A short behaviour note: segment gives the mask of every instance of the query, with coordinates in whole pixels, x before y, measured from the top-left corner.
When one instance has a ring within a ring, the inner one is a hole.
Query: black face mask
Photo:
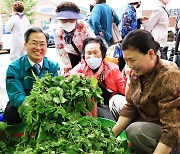
[[[90,13],[94,7],[94,5],[90,5]]]

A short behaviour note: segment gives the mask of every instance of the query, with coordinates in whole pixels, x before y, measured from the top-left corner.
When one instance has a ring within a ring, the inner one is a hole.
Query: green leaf
[[[88,102],[87,106],[88,104],[88,111],[92,111],[92,110],[94,107],[94,103],[92,102]]]
[[[84,127],[89,125],[89,121],[88,121],[85,119],[81,118],[80,120],[79,118],[79,124]],[[87,130],[86,129],[86,131],[87,131]]]
[[[0,149],[2,149],[6,148],[6,144],[2,141],[0,141]]]
[[[83,102],[76,102],[75,107],[74,105],[74,109],[80,112],[88,112],[88,110],[86,108],[86,104]]]
[[[60,100],[59,97],[54,97],[53,100],[55,103],[60,104]]]
[[[93,86],[96,86],[98,82],[99,81],[95,78],[90,78],[91,82],[92,87]]]
[[[4,122],[0,122],[0,131],[3,130],[5,130],[7,126],[8,125]]]
[[[66,112],[63,107],[58,107],[56,111],[54,112],[54,116],[57,117],[60,115],[62,115],[62,117],[65,117],[67,113]]]
[[[82,97],[83,96],[83,92],[81,91],[77,91],[75,95],[75,97]]]
[[[45,140],[46,135],[45,131],[40,125],[39,134],[38,132],[37,142],[41,142],[44,138]]]

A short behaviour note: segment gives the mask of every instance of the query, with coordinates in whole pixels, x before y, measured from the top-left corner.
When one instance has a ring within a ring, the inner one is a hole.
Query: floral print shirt
[[[121,35],[123,38],[130,32],[137,29],[137,22],[136,11],[134,7],[130,4],[128,4],[127,7],[122,14],[122,18],[121,16],[119,27]]]
[[[128,117],[132,119],[155,123],[162,125],[162,134],[159,141],[164,144],[168,146],[173,148],[177,148],[178,140],[178,136],[180,139],[180,71],[175,63],[166,60],[162,60],[158,58],[157,63],[155,67],[152,72],[145,76],[138,77],[136,76],[131,76],[130,83],[127,84],[129,88],[126,92],[126,99],[128,103],[125,105],[120,114],[121,116]]]
[[[78,54],[75,50],[71,44],[67,44],[64,39],[65,35],[65,31],[64,30],[61,26],[60,21],[56,26],[54,30],[55,42],[56,50],[59,56],[62,63],[64,64],[64,68],[72,68],[70,60],[68,56],[68,53],[75,54],[73,55],[78,55]],[[95,35],[93,31],[92,31],[87,23],[88,22],[86,22],[82,20],[77,20],[77,25],[74,31],[74,36],[73,34],[72,40],[81,53],[82,47],[83,46],[83,42],[86,38],[91,37],[95,37]]]

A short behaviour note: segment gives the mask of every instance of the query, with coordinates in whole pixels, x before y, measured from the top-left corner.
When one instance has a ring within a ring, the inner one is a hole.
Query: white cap
[[[128,3],[133,3],[140,2],[142,0],[128,0]]]

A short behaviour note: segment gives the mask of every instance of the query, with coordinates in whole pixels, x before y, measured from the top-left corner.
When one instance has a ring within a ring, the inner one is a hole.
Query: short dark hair
[[[15,1],[17,2],[13,2],[12,6],[14,11],[19,12],[23,12],[24,10],[24,4],[20,1]]]
[[[95,37],[97,38],[86,38],[83,43],[82,52],[82,58],[85,58],[85,48],[87,44],[94,43],[99,43],[100,45],[100,49],[102,54],[102,58],[103,60],[106,56],[106,53],[107,49],[102,40],[102,39]]]
[[[134,3],[129,3],[133,5],[140,3],[138,2],[132,2]]]
[[[76,12],[79,13],[80,11],[79,7],[74,3],[73,2],[65,1],[66,2],[62,2],[57,6],[56,11],[56,13],[58,13],[65,10],[71,10]]]
[[[29,39],[30,34],[34,32],[39,33],[43,33],[44,34],[46,38],[46,41],[48,44],[49,36],[47,33],[43,32],[44,31],[40,28],[38,27],[34,27],[29,29],[25,32],[24,37],[24,39],[26,43],[30,40]]]
[[[105,3],[106,3],[106,0],[96,0],[96,4]]]
[[[133,31],[127,34],[122,43],[122,50],[126,50],[130,48],[134,48],[139,50],[141,53],[146,54],[147,54],[147,53],[149,49],[153,49],[155,53],[159,50],[160,46],[158,42],[156,42],[151,34],[151,33],[146,30],[140,29]]]

